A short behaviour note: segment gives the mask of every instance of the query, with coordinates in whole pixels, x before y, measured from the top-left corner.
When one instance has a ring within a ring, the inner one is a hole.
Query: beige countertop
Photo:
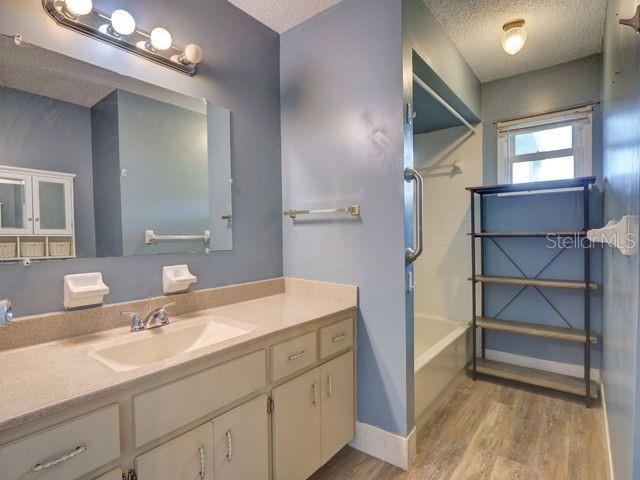
[[[222,354],[260,340],[274,334],[337,314],[353,311],[358,303],[355,298],[328,297],[332,300],[314,298],[292,288],[296,293],[283,293],[184,314],[171,317],[171,324],[162,328],[143,332],[131,333],[128,327],[120,327],[75,337],[0,352],[0,431],[90,400],[121,390],[198,362],[211,361]],[[234,326],[245,326],[249,333],[164,360],[124,372],[115,372],[90,356],[89,352],[101,347],[130,339],[155,335],[159,330],[171,328],[183,322],[208,318]]]

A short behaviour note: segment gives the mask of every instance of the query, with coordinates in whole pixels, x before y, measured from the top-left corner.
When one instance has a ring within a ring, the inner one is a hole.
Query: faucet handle
[[[162,306],[161,308],[162,310],[166,310],[167,308],[176,304],[175,300],[174,302],[171,302]]]
[[[136,332],[144,330],[145,328],[144,322],[142,318],[138,313],[131,311],[121,311],[121,315],[125,316],[129,316],[132,318],[131,331]]]
[[[12,308],[12,304],[9,299],[5,299],[0,301],[0,327],[10,326],[13,318]]]

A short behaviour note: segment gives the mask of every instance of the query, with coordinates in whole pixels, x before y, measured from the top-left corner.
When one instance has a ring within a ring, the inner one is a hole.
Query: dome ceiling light
[[[527,33],[524,27],[525,23],[524,19],[518,19],[507,22],[503,26],[503,33],[501,39],[501,44],[504,51],[510,55],[515,55],[522,49],[526,41]]]

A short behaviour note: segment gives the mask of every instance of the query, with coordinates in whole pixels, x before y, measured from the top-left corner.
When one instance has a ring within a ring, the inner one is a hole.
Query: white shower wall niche
[[[20,260],[25,259],[72,258],[76,257],[75,246],[73,186],[75,174],[4,166],[0,166],[0,261]]]

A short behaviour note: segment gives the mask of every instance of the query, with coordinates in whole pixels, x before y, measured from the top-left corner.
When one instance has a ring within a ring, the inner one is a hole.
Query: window
[[[498,183],[521,183],[572,178],[591,175],[591,106],[562,112],[511,121],[498,122]]]

